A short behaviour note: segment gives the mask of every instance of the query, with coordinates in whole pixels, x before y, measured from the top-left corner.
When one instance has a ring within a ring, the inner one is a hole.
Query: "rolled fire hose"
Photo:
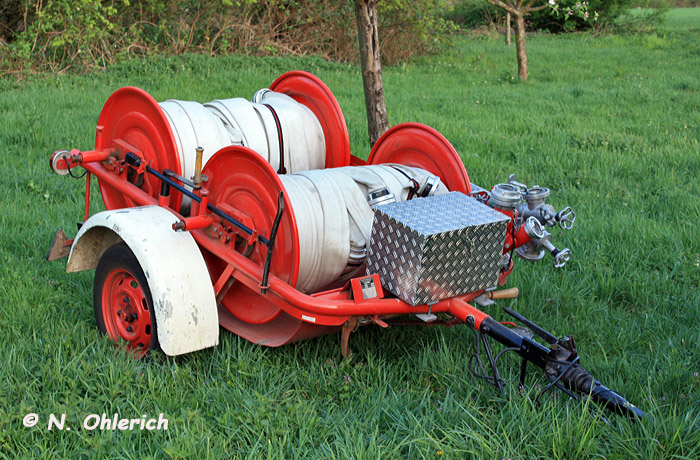
[[[182,165],[182,175],[187,178],[193,177],[195,168],[196,148],[200,146],[204,149],[203,165],[207,162],[216,151],[228,145],[242,145],[240,133],[237,137],[226,129],[219,119],[202,105],[196,102],[188,101],[168,100],[159,104],[163,110],[171,126]]]
[[[255,96],[255,102],[249,102],[241,98],[217,100],[205,104],[189,101],[170,100],[160,103],[173,132],[182,166],[182,175],[188,179],[194,175],[195,149],[200,145],[204,150],[204,164],[221,148],[232,145],[243,145],[257,152],[281,173],[288,172],[293,173],[310,169],[322,169],[325,165],[325,139],[320,123],[310,109],[286,95],[268,90],[259,90]]]
[[[376,165],[372,166],[344,167],[322,170],[313,170],[280,177],[289,197],[298,226],[300,260],[296,288],[302,292],[313,292],[354,272],[364,259],[372,228],[374,213],[367,196],[372,192],[386,188],[397,201],[404,201],[429,180],[435,178],[438,182],[431,189],[431,195],[447,193],[446,187],[439,183],[439,178],[424,170],[400,165]]]
[[[435,176],[421,169],[397,165],[387,165],[337,168],[325,170],[325,138],[320,124],[311,110],[286,95],[264,89],[255,93],[252,103],[240,98],[217,100],[204,104],[188,101],[168,100],[160,104],[171,126],[183,167],[182,175],[189,178],[194,175],[195,149],[199,146],[204,148],[204,164],[221,148],[231,145],[243,145],[257,152],[278,172],[291,174],[280,176],[291,201],[299,228],[300,261],[297,288],[303,292],[312,292],[355,272],[364,260],[373,222],[373,206],[367,197],[378,190],[381,198],[373,201],[405,201],[416,188],[424,185]],[[430,194],[447,193],[445,186],[433,186]],[[183,199],[183,209],[189,209],[189,200]]]
[[[265,128],[250,101],[242,98],[234,98],[223,100],[215,100],[204,105],[210,112],[217,116],[224,126],[231,134],[232,138],[241,137],[241,144],[259,153],[269,162],[269,148]]]

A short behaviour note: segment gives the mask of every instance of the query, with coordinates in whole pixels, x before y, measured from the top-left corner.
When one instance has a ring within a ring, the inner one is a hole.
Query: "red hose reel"
[[[130,152],[141,158],[145,164],[159,171],[170,170],[177,175],[182,174],[183,166],[167,116],[156,100],[145,91],[134,87],[126,87],[116,91],[108,98],[99,117],[96,141],[96,151],[114,151],[116,161]],[[241,146],[229,146],[218,151],[203,168],[209,203],[231,214],[261,235],[269,234],[277,209],[278,195],[284,188],[274,168],[254,150]],[[257,343],[275,346],[327,333],[335,328],[303,321],[288,314],[278,304],[242,283],[233,282],[230,286],[219,286],[221,324],[235,333]],[[393,127],[380,138],[372,150],[366,164],[373,165],[392,163],[421,168],[439,177],[449,190],[469,193],[471,188],[468,176],[460,157],[449,142],[433,128],[417,123],[405,123]],[[308,72],[294,71],[283,74],[272,83],[270,89],[287,95],[310,109],[317,118],[323,130],[326,147],[326,169],[366,163],[351,155],[348,133],[343,114],[333,94],[321,80]],[[299,232],[291,202],[285,192],[285,207],[271,259],[270,273],[293,288],[296,284],[299,268]],[[221,251],[244,252],[234,241],[225,241],[233,235],[224,223],[198,231],[220,239],[214,251],[202,248],[212,280],[226,279],[231,266],[224,261]],[[140,205],[117,187],[98,177],[102,196],[108,210]],[[153,198],[159,199],[160,185],[156,177],[146,174],[137,186]],[[267,251],[266,245],[257,244],[247,253],[249,260],[262,269]],[[128,179],[126,172],[118,171],[118,162],[107,159],[102,165],[116,175],[121,179]],[[179,212],[183,194],[172,193],[166,205]]]
[[[96,150],[115,149],[123,154],[130,151],[136,154],[157,170],[169,169],[176,174],[183,174],[183,169],[172,129],[163,110],[152,96],[142,89],[131,87],[124,87],[114,92],[105,103],[99,117],[95,144]],[[310,109],[318,119],[324,132],[326,147],[326,168],[350,165],[350,145],[344,116],[336,99],[326,85],[317,77],[307,72],[293,71],[284,74],[275,80],[270,88],[274,91],[286,94]],[[136,206],[136,204],[122,193],[100,180],[100,190],[107,210]],[[139,187],[153,197],[157,198],[159,191],[158,180],[149,176]],[[170,208],[180,210],[181,194],[174,194],[170,202]]]
[[[209,202],[220,208],[235,208],[238,215],[244,214],[251,223],[251,227],[263,234],[269,233],[277,208],[277,197],[284,187],[273,167],[253,151],[244,147],[232,146],[220,150],[204,167],[203,174],[208,177]],[[422,168],[440,177],[450,190],[468,193],[471,188],[467,173],[457,153],[448,141],[434,129],[417,123],[406,123],[394,127],[379,139],[370,156],[369,164],[396,163]],[[221,300],[221,304],[227,310],[228,321],[221,321],[227,329],[257,343],[264,340],[265,345],[274,346],[328,333],[328,328],[319,326],[314,327],[285,313],[279,306],[243,284],[237,283],[230,287]],[[277,234],[270,272],[291,286],[295,286],[299,267],[299,232],[293,208],[285,192],[285,211]],[[205,257],[213,279],[220,278],[227,266],[216,254],[206,253]],[[266,253],[266,247],[258,244],[249,258],[262,267]]]

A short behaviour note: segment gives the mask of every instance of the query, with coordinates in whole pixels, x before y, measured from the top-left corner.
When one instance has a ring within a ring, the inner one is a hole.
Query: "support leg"
[[[347,357],[348,351],[348,345],[350,333],[354,331],[357,328],[358,322],[357,318],[353,317],[343,324],[342,328],[341,337],[341,353],[344,358]]]

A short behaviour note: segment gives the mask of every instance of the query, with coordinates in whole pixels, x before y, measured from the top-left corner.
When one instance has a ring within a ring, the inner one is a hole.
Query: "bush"
[[[55,0],[47,3],[37,0],[7,0],[0,9],[0,18],[6,26],[0,31],[0,68],[15,70],[42,68],[54,71],[72,68],[82,69],[108,65],[131,56],[157,53],[176,54],[190,52],[212,54],[240,53],[270,55],[283,54],[316,54],[331,60],[350,61],[357,59],[357,44],[354,7],[352,1],[322,0],[126,0],[119,2],[108,0]],[[379,5],[381,47],[386,63],[391,64],[407,59],[413,55],[433,52],[441,46],[454,25],[443,17],[448,8],[446,0],[383,0]]]
[[[379,2],[378,14],[379,22],[379,30],[382,54],[388,64],[394,64],[408,59],[414,55],[424,55],[437,51],[445,44],[448,36],[457,29],[455,24],[444,18],[450,8],[446,0],[384,0]],[[354,20],[351,29],[356,42],[356,27]]]
[[[475,29],[497,21],[501,16],[505,16],[502,9],[498,8],[487,3],[486,0],[463,0],[454,2],[453,8],[448,13],[446,17],[453,22],[465,29]]]
[[[597,22],[587,21],[574,17],[566,18],[562,15],[556,16],[548,9],[533,13],[527,17],[528,30],[545,30],[555,33],[592,29],[596,31],[614,30],[623,31],[646,31],[661,23],[669,5],[678,6],[684,6],[692,4],[698,0],[587,0],[589,11],[599,13],[599,18]],[[505,10],[488,5],[486,0],[456,0],[452,11],[447,17],[466,28],[476,28],[492,23],[503,23],[505,15]],[[582,0],[557,0],[558,4],[563,8],[567,6],[571,7]]]
[[[587,0],[589,11],[598,13],[599,18],[596,22],[586,21],[576,17],[566,18],[562,15],[552,15],[548,9],[532,14],[529,19],[530,28],[536,30],[547,30],[554,33],[592,29],[599,32],[617,29],[622,31],[633,30],[626,26],[619,19],[627,15],[632,8],[643,6],[645,13],[637,14],[633,22],[637,24],[639,31],[652,28],[662,22],[662,16],[667,10],[666,0]],[[557,0],[561,7],[572,7],[581,0]]]

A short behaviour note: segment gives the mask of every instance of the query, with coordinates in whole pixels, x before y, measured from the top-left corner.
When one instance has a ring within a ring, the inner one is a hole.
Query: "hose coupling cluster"
[[[554,266],[558,268],[563,267],[571,257],[571,251],[567,248],[560,250],[552,244],[552,236],[545,228],[557,226],[563,229],[570,230],[573,226],[576,216],[572,208],[568,206],[558,212],[554,207],[546,202],[551,193],[550,189],[537,185],[530,187],[517,181],[516,175],[511,174],[507,183],[496,184],[491,191],[488,204],[497,209],[513,213],[516,232],[523,230],[530,240],[516,249],[516,253],[522,258],[532,262],[540,260],[544,257],[545,251],[549,252],[554,258]]]

